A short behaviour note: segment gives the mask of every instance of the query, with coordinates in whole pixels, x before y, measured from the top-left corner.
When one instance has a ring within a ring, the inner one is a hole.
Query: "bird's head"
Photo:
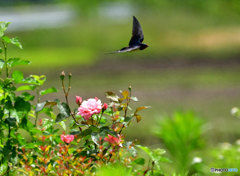
[[[140,50],[143,50],[147,48],[148,47],[150,46],[147,44],[141,44]]]

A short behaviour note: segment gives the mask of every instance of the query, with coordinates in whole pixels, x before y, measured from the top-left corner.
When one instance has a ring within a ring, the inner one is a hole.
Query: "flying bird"
[[[113,55],[113,53],[130,52],[139,50],[143,50],[150,46],[147,44],[142,43],[144,39],[144,35],[140,24],[138,20],[137,20],[135,16],[133,16],[133,23],[132,32],[132,36],[129,43],[129,46],[123,48],[119,50],[112,52]]]

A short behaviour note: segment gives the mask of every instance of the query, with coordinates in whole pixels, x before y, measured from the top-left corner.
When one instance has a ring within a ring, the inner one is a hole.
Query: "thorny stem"
[[[70,94],[68,94],[71,88],[70,85],[70,78],[69,80],[69,87],[67,93],[65,89],[64,81],[62,79],[62,89],[63,89],[66,101],[71,113],[70,113],[73,118],[76,124],[77,123],[78,123],[74,114],[74,112],[73,114],[70,108],[68,100],[68,95]],[[82,133],[82,128],[80,127],[79,128],[79,129]]]

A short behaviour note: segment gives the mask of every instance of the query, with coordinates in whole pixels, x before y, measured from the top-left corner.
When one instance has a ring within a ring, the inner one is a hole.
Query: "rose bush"
[[[159,161],[170,161],[162,155],[164,150],[151,150],[146,147],[140,146],[138,141],[126,141],[122,135],[122,131],[128,128],[134,118],[139,123],[142,117],[139,115],[139,111],[150,107],[145,106],[139,107],[133,112],[129,106],[131,101],[139,101],[136,97],[132,96],[132,88],[130,87],[124,91],[120,91],[121,97],[113,92],[109,91],[105,93],[109,103],[102,104],[98,98],[92,98],[83,101],[81,97],[76,96],[76,102],[78,106],[73,110],[70,106],[68,98],[71,87],[71,82],[72,74],[68,73],[68,87],[65,87],[66,76],[63,70],[60,75],[60,78],[66,102],[62,102],[58,99],[41,102],[41,96],[59,91],[53,87],[43,90],[40,89],[46,80],[45,76],[32,75],[25,77],[21,71],[16,70],[9,72],[15,65],[30,64],[30,62],[16,58],[7,58],[7,47],[10,43],[22,48],[18,38],[9,38],[3,34],[10,23],[6,22],[0,22],[0,42],[4,45],[0,49],[4,59],[0,59],[0,69],[6,71],[6,78],[0,78],[0,167],[0,175],[27,175],[31,176],[50,175],[59,176],[72,175],[77,176],[102,174],[103,168],[114,167],[114,164],[120,165],[121,171],[124,171],[125,175],[158,175],[163,173],[159,165]],[[143,149],[149,156],[151,162],[145,163],[145,159],[138,156],[136,148]],[[20,130],[27,132],[31,137],[30,142],[25,139]],[[61,125],[63,132],[56,128],[56,124]],[[70,121],[68,128],[65,123],[68,118]],[[56,113],[53,108],[56,106],[59,109]],[[143,167],[134,168],[137,164]]]

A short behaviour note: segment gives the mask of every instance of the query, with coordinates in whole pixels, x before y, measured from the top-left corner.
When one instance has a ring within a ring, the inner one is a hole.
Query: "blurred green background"
[[[239,138],[240,134],[238,127],[239,120],[231,116],[230,111],[232,107],[239,106],[240,98],[240,14],[240,0],[177,0],[167,1],[163,0],[113,1],[108,0],[96,1],[70,0],[67,4],[63,1],[43,1],[39,0],[11,1],[0,0],[0,21],[12,21],[6,34],[12,37],[18,36],[24,49],[20,50],[15,47],[10,47],[9,56],[28,60],[32,62],[31,66],[18,67],[24,70],[25,76],[32,74],[47,75],[46,88],[54,86],[61,91],[43,98],[53,100],[60,97],[64,100],[59,77],[62,70],[66,72],[71,71],[73,75],[70,96],[73,106],[75,106],[75,96],[79,95],[85,99],[97,97],[106,103],[105,92],[112,91],[127,90],[128,86],[132,85],[132,94],[138,97],[139,102],[131,104],[132,108],[145,105],[153,107],[140,113],[144,119],[138,124],[134,123],[125,133],[128,139],[140,139],[142,145],[146,145],[154,148],[161,145],[161,141],[153,135],[152,130],[158,120],[164,114],[171,114],[176,110],[192,110],[209,124],[210,129],[206,134],[209,147],[214,146],[220,142],[233,142]],[[151,45],[145,51],[107,55],[106,53],[116,50],[128,45],[131,36],[132,22],[132,15],[137,17],[142,27],[145,36],[144,43]]]

